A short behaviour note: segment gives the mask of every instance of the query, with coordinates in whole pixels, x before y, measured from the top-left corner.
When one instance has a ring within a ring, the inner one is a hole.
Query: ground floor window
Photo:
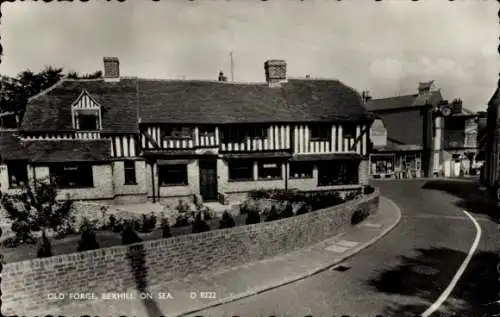
[[[125,185],[135,185],[136,183],[136,176],[135,161],[124,161],[124,181]]]
[[[92,164],[57,164],[50,166],[49,171],[51,179],[55,182],[58,188],[80,188],[93,187],[93,179]]]
[[[314,164],[311,162],[291,162],[290,165],[289,169],[290,173],[290,178],[312,178],[313,176],[313,172]]]
[[[188,185],[187,168],[187,164],[177,164],[175,165],[158,165],[158,174],[159,182],[160,186],[164,187],[171,186],[181,186]]]
[[[358,176],[359,161],[351,160],[342,161],[338,160],[339,161],[331,161],[327,163],[322,163],[318,165],[318,186],[348,185],[358,184],[359,174]]]
[[[373,175],[388,174],[393,174],[394,170],[394,166],[395,160],[394,156],[372,156],[371,159],[371,174]]]
[[[254,164],[252,160],[232,160],[228,162],[229,176],[229,180],[234,181],[253,180],[253,168]]]
[[[9,162],[7,165],[9,181],[9,187],[12,188],[18,188],[22,186],[27,184],[28,180],[27,165],[25,162]]]
[[[258,179],[281,179],[282,177],[282,162],[273,160],[266,160],[262,161],[258,161]]]

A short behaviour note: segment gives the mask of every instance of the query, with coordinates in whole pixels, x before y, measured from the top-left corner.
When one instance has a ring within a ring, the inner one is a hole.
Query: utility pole
[[[234,74],[233,59],[233,53],[231,50],[230,55],[230,60],[231,76],[231,81],[234,81]]]

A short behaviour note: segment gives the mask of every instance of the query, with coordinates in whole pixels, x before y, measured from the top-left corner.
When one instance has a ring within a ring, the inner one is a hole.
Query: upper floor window
[[[170,138],[192,138],[192,128],[188,127],[170,127],[165,129],[165,137]]]
[[[202,136],[208,136],[215,135],[215,126],[211,126],[209,125],[207,126],[200,126],[199,129],[199,135]]]
[[[331,126],[323,124],[315,124],[311,126],[310,127],[310,139],[313,141],[325,140],[326,141],[330,139],[331,135]]]
[[[351,138],[356,138],[356,125],[354,124],[344,124],[343,127],[343,137],[346,138],[350,139]]]
[[[81,114],[77,116],[77,127],[79,130],[90,131],[94,131],[99,129],[99,118],[97,115],[93,115],[85,114],[86,115]]]
[[[221,129],[221,139],[226,142],[234,142],[238,143],[243,142],[246,138],[250,138],[254,139],[255,138],[262,139],[267,137],[267,127],[264,125],[247,125],[243,126],[226,126]]]

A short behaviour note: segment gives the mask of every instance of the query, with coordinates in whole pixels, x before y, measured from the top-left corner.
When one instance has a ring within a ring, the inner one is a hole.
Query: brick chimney
[[[119,64],[119,59],[116,57],[105,57],[103,58],[104,66],[104,77],[105,81],[119,81],[120,79]]]
[[[286,69],[286,62],[283,60],[278,60],[274,59],[272,60],[267,60],[264,65],[266,80],[269,86],[279,86],[281,82],[285,82],[287,78]]]

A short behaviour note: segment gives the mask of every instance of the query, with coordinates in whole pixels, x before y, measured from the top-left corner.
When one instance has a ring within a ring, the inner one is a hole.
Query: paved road
[[[382,194],[391,199],[401,208],[403,216],[401,223],[388,235],[372,246],[351,258],[344,265],[349,269],[342,271],[329,270],[301,281],[242,300],[198,312],[194,316],[340,316],[344,314],[351,316],[415,316],[426,310],[446,288],[467,256],[476,235],[475,226],[461,210],[465,205],[478,221],[482,229],[482,237],[470,264],[450,296],[433,316],[483,316],[493,316],[500,311],[500,305],[486,305],[498,299],[500,273],[496,272],[500,242],[497,226],[493,218],[485,214],[485,207],[469,203],[458,196],[465,197],[475,188],[471,182],[407,180],[375,183],[381,188]]]

